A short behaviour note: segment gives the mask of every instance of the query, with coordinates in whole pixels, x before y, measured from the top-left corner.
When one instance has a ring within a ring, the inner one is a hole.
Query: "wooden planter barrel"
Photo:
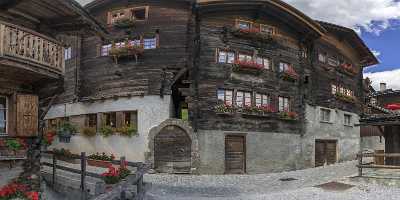
[[[88,165],[97,167],[106,168],[107,168],[113,164],[109,161],[95,160],[88,159],[87,161]]]

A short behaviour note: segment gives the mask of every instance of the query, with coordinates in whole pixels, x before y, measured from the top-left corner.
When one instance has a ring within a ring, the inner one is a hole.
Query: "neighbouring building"
[[[11,0],[1,0],[0,5],[0,122],[0,162],[6,162],[20,160],[25,161],[23,176],[40,173],[40,141],[41,131],[39,124],[44,117],[45,110],[39,109],[50,105],[45,101],[39,106],[39,100],[44,100],[63,90],[62,84],[65,73],[64,62],[65,43],[62,38],[68,35],[74,35],[78,34],[87,35],[104,33],[101,27],[80,5],[73,1],[54,0],[17,1]],[[48,88],[51,84],[55,88]],[[56,86],[61,82],[61,87]]]
[[[363,68],[377,63],[377,59],[353,30],[332,24],[314,20],[282,1],[236,1],[218,0],[125,1],[97,0],[85,6],[89,13],[108,29],[109,35],[103,39],[97,36],[83,37],[71,43],[72,54],[77,55],[66,65],[65,92],[58,97],[46,116],[48,129],[57,129],[58,125],[66,120],[76,125],[80,133],[72,137],[70,143],[56,143],[51,148],[68,148],[76,153],[83,151],[90,153],[104,152],[126,157],[130,160],[148,162],[159,172],[213,174],[236,173],[265,173],[306,168],[355,159],[360,147],[360,129],[357,125],[363,108]],[[127,129],[136,130],[133,137],[127,137]]]

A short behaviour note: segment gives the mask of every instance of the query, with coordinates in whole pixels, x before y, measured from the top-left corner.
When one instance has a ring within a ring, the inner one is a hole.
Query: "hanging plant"
[[[63,124],[58,128],[57,133],[60,142],[69,143],[72,136],[72,135],[76,133],[77,131],[76,127],[68,122],[67,122]]]
[[[120,19],[113,23],[114,27],[121,29],[123,29],[134,28],[135,26],[135,21],[133,19],[127,18],[122,18],[124,19]]]

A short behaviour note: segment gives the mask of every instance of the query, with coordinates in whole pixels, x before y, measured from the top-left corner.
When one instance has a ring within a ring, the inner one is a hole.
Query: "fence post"
[[[123,155],[121,158],[120,156],[120,168],[126,167],[125,164],[126,159]]]
[[[81,190],[84,194],[85,192],[85,187],[86,189],[85,185],[86,169],[86,154],[85,152],[81,152]]]
[[[54,189],[56,178],[56,167],[57,163],[56,156],[53,152],[52,157],[53,168],[52,171],[53,171],[52,176],[52,183]]]
[[[137,168],[137,173],[140,177],[137,183],[137,191],[138,199],[141,200],[143,199],[143,173],[142,175],[143,171],[143,167],[144,168],[142,164]]]
[[[362,169],[363,161],[363,155],[361,151],[358,155],[358,176],[361,177],[362,177],[362,173],[363,167]]]

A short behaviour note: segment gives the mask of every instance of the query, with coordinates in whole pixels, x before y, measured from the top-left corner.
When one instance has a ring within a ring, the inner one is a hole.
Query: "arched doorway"
[[[184,129],[177,126],[172,125],[168,125],[161,129],[161,131],[156,135],[154,143],[154,165],[156,171],[164,173],[190,173],[191,167],[192,157],[191,159],[192,151],[192,142],[189,136]]]

